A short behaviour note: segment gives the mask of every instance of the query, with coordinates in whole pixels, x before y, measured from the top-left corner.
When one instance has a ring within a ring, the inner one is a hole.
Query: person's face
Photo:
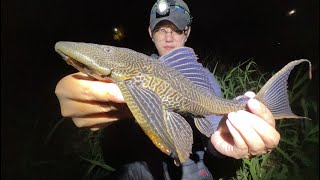
[[[152,32],[151,31],[149,27],[149,32],[152,39],[158,51],[158,54],[161,56],[166,54],[172,50],[179,47],[183,47],[184,46],[190,32],[190,27],[186,30],[179,30],[174,24],[169,21],[162,21],[156,26]]]

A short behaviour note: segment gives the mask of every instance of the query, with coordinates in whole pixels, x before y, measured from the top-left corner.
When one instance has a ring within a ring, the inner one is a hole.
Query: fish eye
[[[103,48],[104,52],[108,52],[106,53],[110,52],[111,49],[109,47],[105,47]]]

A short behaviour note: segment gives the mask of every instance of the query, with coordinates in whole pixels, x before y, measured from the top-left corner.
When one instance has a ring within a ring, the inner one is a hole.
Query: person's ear
[[[191,26],[189,26],[187,32],[185,42],[187,41],[191,31]]]
[[[148,28],[149,35],[152,40],[153,37],[152,32],[150,28],[150,25]]]

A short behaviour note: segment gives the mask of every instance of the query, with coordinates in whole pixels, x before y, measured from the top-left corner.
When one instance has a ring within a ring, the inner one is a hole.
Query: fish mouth
[[[72,66],[78,70],[86,74],[93,76],[94,73],[95,75],[94,71],[91,70],[93,69],[87,68],[89,67],[84,64],[70,57],[66,58],[65,60],[67,63],[68,64]]]
[[[58,55],[59,53],[66,62],[68,64],[72,66],[77,69],[77,70],[94,78],[101,81],[114,82],[114,80],[110,78],[110,74],[106,75],[102,74],[100,74],[86,65],[82,63],[71,57],[70,57],[61,51],[57,49]]]
[[[66,54],[62,51],[58,49],[56,50],[58,54],[62,56],[62,57],[66,62],[68,64],[72,66],[77,69],[77,70],[86,74],[91,75],[95,72],[93,71],[86,65],[72,58]]]

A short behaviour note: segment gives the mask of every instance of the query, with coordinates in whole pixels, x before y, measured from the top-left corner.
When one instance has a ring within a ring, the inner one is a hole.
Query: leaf
[[[85,158],[85,157],[80,156],[80,158],[92,164],[92,165],[99,166],[107,170],[112,172],[116,170],[110,166],[98,161]]]

